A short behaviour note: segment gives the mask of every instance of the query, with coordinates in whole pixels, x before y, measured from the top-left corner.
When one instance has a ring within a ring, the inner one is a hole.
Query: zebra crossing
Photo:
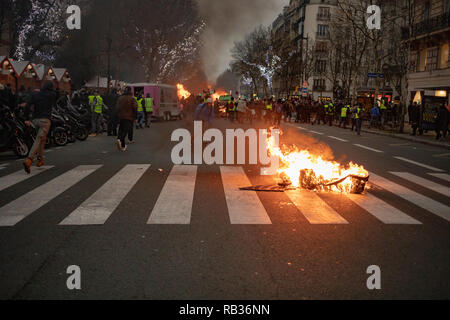
[[[59,226],[84,226],[105,224],[111,216],[149,169],[151,165],[138,165],[128,164],[116,173],[73,211],[66,214]],[[445,221],[450,221],[450,209],[448,205],[450,197],[450,188],[445,185],[449,180],[449,175],[442,173],[429,173],[428,176],[441,180],[442,184],[407,172],[391,172],[386,173],[399,179],[393,180],[371,173],[371,183],[385,192],[390,193],[406,202],[424,209],[425,214],[434,215]],[[164,184],[153,208],[148,209],[147,225],[189,225],[191,221],[198,173],[198,166],[174,166]],[[96,173],[104,165],[81,165],[70,170],[43,184],[0,208],[0,227],[13,227],[73,187],[85,183],[86,178]],[[270,213],[256,191],[240,191],[239,187],[248,186],[252,184],[243,167],[221,166],[220,173],[230,225],[273,225]],[[333,204],[325,202],[318,193],[302,190],[285,191],[287,197],[310,225],[351,225]],[[382,223],[388,225],[419,225],[423,223],[385,201],[380,195],[369,190],[366,194],[360,195],[349,194],[344,196],[367,214],[372,216]],[[56,168],[49,166],[33,171],[32,175],[26,175],[21,171],[5,175],[0,177],[0,191],[25,183],[28,179],[37,178],[45,172]],[[411,188],[411,184],[419,186],[436,195],[431,198]],[[407,181],[408,187],[397,181]],[[433,198],[444,199],[443,203]]]

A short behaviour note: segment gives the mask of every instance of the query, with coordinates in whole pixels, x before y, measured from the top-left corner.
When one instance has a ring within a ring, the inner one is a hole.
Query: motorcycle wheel
[[[24,158],[28,156],[30,150],[26,143],[19,138],[18,137],[16,141],[13,145],[13,152],[20,158]]]
[[[88,138],[89,134],[89,131],[85,128],[79,128],[78,132],[77,130],[76,138],[80,141],[84,141]]]
[[[71,143],[75,143],[76,141],[77,140],[75,135],[74,134],[70,134],[69,136],[68,134],[68,142]]]
[[[67,145],[68,141],[68,136],[66,131],[62,129],[56,129],[53,135],[53,139],[56,145],[59,146],[63,146]]]

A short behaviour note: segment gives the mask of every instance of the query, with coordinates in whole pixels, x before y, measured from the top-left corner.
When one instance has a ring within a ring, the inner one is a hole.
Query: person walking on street
[[[105,98],[105,103],[108,107],[108,117],[109,115],[108,124],[108,136],[117,136],[117,132],[118,120],[116,111],[116,107],[118,98],[117,91],[114,89],[111,94],[107,95]]]
[[[344,105],[341,110],[341,117],[339,125],[339,129],[343,124],[343,128],[346,129],[347,122],[347,118],[350,111],[350,105]]]
[[[53,89],[53,83],[49,81],[45,82],[41,91],[37,93],[33,93],[25,108],[25,124],[28,126],[32,125],[29,119],[30,110],[32,106],[34,107],[33,116],[33,124],[38,131],[36,139],[32,147],[28,157],[23,164],[25,172],[30,175],[31,171],[31,167],[36,156],[38,157],[38,161],[37,166],[41,168],[44,164],[44,152],[48,134],[51,126],[51,117],[53,109],[56,105],[56,95]]]
[[[362,119],[362,108],[358,105],[356,105],[355,108],[356,108],[355,113],[355,117],[356,127],[357,135],[359,136],[361,135]]]
[[[374,124],[377,129],[379,126],[380,113],[380,109],[375,105],[371,110],[371,118],[369,126],[369,129],[371,129]]]
[[[445,105],[446,104],[441,104],[441,105],[438,111],[438,115],[436,121],[436,134],[437,132],[436,140],[438,140],[445,139],[447,135],[447,131],[449,123],[449,113]]]
[[[118,100],[116,108],[119,121],[119,134],[117,142],[117,146],[119,150],[125,152],[127,149],[126,140],[125,142],[126,136],[130,134],[130,130],[133,130],[134,122],[137,116],[137,112],[138,106],[136,100],[132,95],[131,88],[127,87],[124,92],[124,93]],[[132,139],[129,140],[132,141]]]
[[[100,96],[98,91],[96,91],[94,97],[93,102],[91,107],[92,117],[92,129],[91,136],[96,136],[100,134],[102,129],[100,123],[102,118],[103,110],[103,98]]]
[[[136,125],[136,129],[143,129],[143,125],[145,121],[145,117],[143,101],[144,101],[141,94],[138,94],[136,97],[137,106],[138,106],[137,112],[137,116],[138,120]]]
[[[417,131],[418,129],[419,131],[419,135],[423,135],[423,130],[421,124],[421,109],[417,102],[414,102],[414,104],[410,106],[408,111],[409,111],[410,122],[412,127],[412,131],[411,135],[416,137]]]
[[[153,98],[151,98],[150,94],[147,94],[145,100],[145,119],[146,127],[149,128],[150,128],[151,122],[151,118],[153,114],[154,101]]]

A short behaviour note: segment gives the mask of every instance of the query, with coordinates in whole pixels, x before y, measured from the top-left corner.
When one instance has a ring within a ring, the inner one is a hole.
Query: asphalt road
[[[373,176],[371,190],[359,197],[330,194],[303,193],[297,200],[295,194],[238,192],[236,186],[246,183],[271,184],[273,178],[260,176],[258,166],[174,166],[171,161],[171,133],[187,123],[179,122],[155,123],[152,128],[136,132],[136,141],[126,153],[118,152],[112,138],[103,136],[48,152],[47,169],[29,178],[21,173],[21,163],[8,154],[0,154],[0,299],[307,299],[450,299],[449,269],[450,265],[450,155],[447,150],[369,134],[358,137],[352,132],[334,127],[285,124],[282,142],[310,149],[343,162],[354,161],[364,166]],[[382,290],[368,290],[366,270],[371,264],[381,267]],[[66,270],[71,264],[81,267],[81,290],[68,290]],[[216,126],[222,129],[234,127],[227,121],[218,119]]]

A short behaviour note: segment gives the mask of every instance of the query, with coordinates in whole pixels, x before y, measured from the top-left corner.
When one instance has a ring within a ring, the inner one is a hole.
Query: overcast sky
[[[256,27],[261,24],[268,26],[272,23],[277,16],[282,12],[282,8],[289,3],[289,0],[197,0],[200,7],[201,14],[208,24],[203,36],[204,47],[202,51],[202,56],[203,66],[209,81],[214,82],[221,73],[227,69],[231,60],[231,56],[230,52],[234,42],[242,40],[246,34],[250,33]]]

